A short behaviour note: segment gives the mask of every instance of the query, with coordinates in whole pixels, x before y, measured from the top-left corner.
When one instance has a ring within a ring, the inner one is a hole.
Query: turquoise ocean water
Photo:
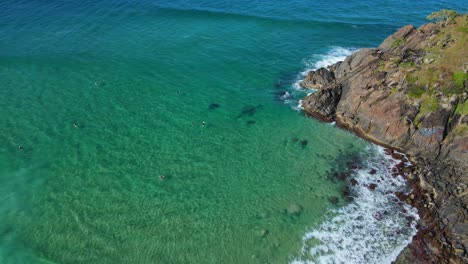
[[[398,202],[389,191],[408,191],[402,178],[387,177],[393,161],[385,158],[379,149],[349,133],[306,117],[297,107],[299,99],[310,91],[298,90],[296,83],[305,71],[335,62],[358,48],[376,46],[388,35],[406,23],[421,24],[428,13],[445,7],[466,11],[466,1],[333,1],[278,0],[232,1],[132,1],[114,0],[92,1],[21,1],[2,0],[0,6],[0,263],[307,263],[389,263],[408,242],[415,231],[414,224],[407,224],[408,216],[417,217],[415,210]],[[361,169],[350,173],[363,185],[379,180],[378,188],[373,192],[362,186],[351,187],[351,199],[343,197],[344,183],[332,176],[347,169],[350,161],[360,164]],[[369,168],[378,168],[377,176],[368,174]]]

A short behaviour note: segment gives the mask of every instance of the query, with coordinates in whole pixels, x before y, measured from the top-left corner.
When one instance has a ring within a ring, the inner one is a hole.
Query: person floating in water
[[[24,149],[21,145],[17,147],[19,148],[18,149],[21,151],[25,150]]]
[[[165,176],[164,175],[160,175],[159,177],[161,181],[165,179]]]
[[[203,127],[204,125],[205,127],[206,123],[204,121],[201,123]]]
[[[78,128],[77,122],[75,120],[73,123],[73,127],[76,128]]]

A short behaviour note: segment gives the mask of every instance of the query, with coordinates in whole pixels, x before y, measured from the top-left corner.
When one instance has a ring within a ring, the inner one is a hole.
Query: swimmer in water
[[[76,122],[77,121],[73,122],[73,126],[74,128],[78,128],[78,126]]]
[[[201,123],[203,127],[204,125],[205,127],[206,123],[204,121]]]
[[[20,146],[18,146],[18,148],[21,152],[23,149],[23,148],[20,144]]]
[[[165,176],[161,175],[159,177],[161,181],[165,179]]]

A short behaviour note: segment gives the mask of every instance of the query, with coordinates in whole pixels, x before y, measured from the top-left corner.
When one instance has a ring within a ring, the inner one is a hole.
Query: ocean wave
[[[368,154],[368,159],[364,167],[356,171],[353,178],[359,183],[349,187],[353,198],[352,202],[342,208],[330,210],[326,221],[319,226],[312,229],[303,236],[303,244],[300,257],[292,261],[291,264],[331,263],[335,264],[342,263],[352,264],[357,263],[390,263],[396,259],[398,255],[410,242],[417,231],[416,222],[419,218],[416,209],[399,200],[394,193],[403,190],[410,191],[401,175],[394,177],[391,170],[399,161],[383,154],[383,148],[375,146]],[[376,184],[375,189],[369,188],[370,184]],[[372,157],[377,150],[378,154]]]
[[[306,75],[310,71],[316,70],[321,68],[325,68],[338,62],[344,60],[348,56],[352,54],[356,49],[352,48],[333,47],[325,54],[314,54],[308,59],[304,60],[304,62],[306,69],[298,74],[296,82],[293,85],[294,88],[299,90],[304,88],[299,85]]]
[[[336,47],[330,47],[329,51],[324,54],[313,54],[308,58],[303,60],[304,70],[298,73],[287,92],[288,96],[287,100],[280,98],[285,104],[290,105],[293,110],[299,111],[304,110],[300,104],[300,99],[306,96],[311,94],[311,89],[305,89],[300,86],[300,82],[304,79],[308,72],[312,70],[316,70],[320,68],[325,68],[337,62],[342,61],[348,56],[357,50],[353,48],[347,48],[335,46]]]

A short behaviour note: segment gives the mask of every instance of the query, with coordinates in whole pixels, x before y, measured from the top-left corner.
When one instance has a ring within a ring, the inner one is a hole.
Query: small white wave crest
[[[357,263],[390,263],[395,260],[400,252],[410,243],[412,238],[416,233],[416,222],[419,218],[416,209],[400,201],[394,193],[398,191],[410,191],[402,175],[392,176],[391,168],[399,162],[383,154],[383,148],[373,146],[369,153],[379,152],[373,158],[370,154],[364,167],[356,171],[353,177],[358,183],[349,187],[354,200],[342,208],[330,210],[327,220],[319,226],[311,230],[304,235],[301,256],[293,261],[292,264],[331,263],[335,264],[342,263],[352,264]],[[375,189],[369,188],[370,184],[376,184]]]
[[[345,58],[353,53],[356,50],[351,48],[336,47],[332,47],[326,54],[314,54],[309,58],[304,60],[303,62],[306,66],[304,71],[300,72],[295,83],[292,85],[296,89],[302,89],[299,84],[302,81],[309,71],[316,70],[321,68],[325,68],[345,59]]]
[[[309,89],[305,89],[300,86],[300,82],[304,79],[308,72],[312,70],[316,70],[323,67],[327,67],[337,62],[342,61],[349,55],[353,53],[356,50],[352,48],[335,47],[331,47],[329,51],[324,54],[313,54],[308,58],[303,60],[304,67],[303,71],[298,73],[292,84],[288,90],[289,96],[287,100],[283,100],[283,102],[291,106],[295,110],[300,111],[303,109],[300,103],[300,99],[311,93]]]

